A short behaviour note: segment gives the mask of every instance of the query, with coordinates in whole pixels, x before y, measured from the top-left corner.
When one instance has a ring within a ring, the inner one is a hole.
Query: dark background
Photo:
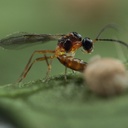
[[[128,4],[127,0],[60,0],[24,0],[20,1],[16,0],[0,0],[0,38],[3,38],[10,34],[17,32],[43,33],[49,34],[68,33],[74,31],[78,32],[84,37],[89,37],[93,39],[96,37],[101,28],[107,24],[112,23],[118,24],[120,30],[119,32],[113,31],[115,30],[110,29],[106,31],[102,34],[102,38],[117,38],[126,42],[128,41],[128,36],[127,38],[128,30],[127,32],[128,26],[128,10],[127,8]],[[23,70],[30,56],[34,50],[49,49],[54,50],[56,46],[57,42],[48,42],[48,43],[41,45],[34,46],[32,47],[19,50],[6,50],[0,49],[0,84],[12,83],[15,82]],[[123,47],[121,47],[117,44],[116,46],[114,43],[106,43],[100,42],[95,45],[94,53],[90,54],[83,54],[80,50],[76,53],[76,57],[88,62],[89,58],[97,54],[101,55],[103,57],[112,57],[122,59],[123,62],[126,59],[120,49],[127,50]],[[33,66],[25,80],[26,81],[44,78],[47,70],[46,62],[39,62]],[[52,67],[51,75],[56,75],[64,72],[64,66],[62,65],[55,59],[53,63]]]

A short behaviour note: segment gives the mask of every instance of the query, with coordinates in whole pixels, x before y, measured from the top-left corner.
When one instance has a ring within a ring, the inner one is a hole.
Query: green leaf
[[[128,95],[126,94],[111,98],[107,98],[99,97],[90,92],[85,82],[82,77],[77,75],[69,74],[66,82],[63,76],[59,75],[60,76],[51,78],[48,82],[42,82],[42,80],[38,80],[36,81],[23,84],[24,83],[17,84],[13,84],[0,86],[0,110],[6,118],[11,118],[13,124],[18,127],[25,128],[106,128],[110,127],[114,128],[119,128],[123,126],[123,128],[128,128],[127,120],[128,122],[128,105],[127,98],[128,100]]]

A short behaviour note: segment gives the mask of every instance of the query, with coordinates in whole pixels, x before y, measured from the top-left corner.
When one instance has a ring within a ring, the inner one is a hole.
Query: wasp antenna
[[[117,32],[118,30],[118,25],[114,24],[108,24],[104,27],[103,27],[97,36],[96,38],[97,40],[100,36],[106,29],[111,28],[116,30]]]
[[[127,47],[128,49],[128,43],[123,42],[123,41],[112,39],[95,39],[95,41],[105,41],[112,42],[116,42],[121,44]]]

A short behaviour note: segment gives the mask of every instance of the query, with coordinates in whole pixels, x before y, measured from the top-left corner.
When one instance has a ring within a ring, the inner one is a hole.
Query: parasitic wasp
[[[66,78],[66,69],[69,68],[75,71],[83,72],[87,65],[87,63],[80,59],[76,58],[74,58],[76,50],[77,50],[81,47],[82,47],[84,52],[91,53],[93,50],[93,46],[95,42],[100,41],[105,41],[114,42],[122,44],[127,47],[128,47],[128,44],[122,41],[114,39],[107,39],[99,38],[103,31],[107,29],[108,28],[113,28],[113,25],[109,24],[102,28],[97,37],[93,40],[87,37],[86,38],[82,38],[82,37],[79,33],[75,32],[72,32],[68,34],[58,34],[54,35],[48,34],[33,34],[21,32],[22,33],[13,34],[7,37],[0,40],[0,46],[6,49],[12,49],[23,48],[27,46],[30,46],[45,42],[57,40],[58,42],[56,47],[55,50],[38,50],[34,51],[29,59],[27,64],[24,69],[18,80],[18,82],[20,82],[24,79],[31,68],[36,62],[42,61],[46,61],[48,68],[47,75],[46,73],[46,78],[48,78],[51,67],[52,61],[55,57],[56,58],[66,67],[65,70],[65,80]],[[35,54],[41,54],[44,56],[32,60]],[[53,54],[51,56],[47,56],[47,53]]]

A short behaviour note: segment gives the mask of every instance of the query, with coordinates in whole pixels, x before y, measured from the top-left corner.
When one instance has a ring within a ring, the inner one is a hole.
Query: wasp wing
[[[63,36],[65,35],[60,34],[56,35],[58,34],[54,35],[48,34],[34,34],[23,32],[19,32],[21,33],[16,33],[8,36],[0,40],[0,46],[6,49],[18,49],[23,48],[25,47],[34,45],[42,43],[49,41],[58,40]]]

